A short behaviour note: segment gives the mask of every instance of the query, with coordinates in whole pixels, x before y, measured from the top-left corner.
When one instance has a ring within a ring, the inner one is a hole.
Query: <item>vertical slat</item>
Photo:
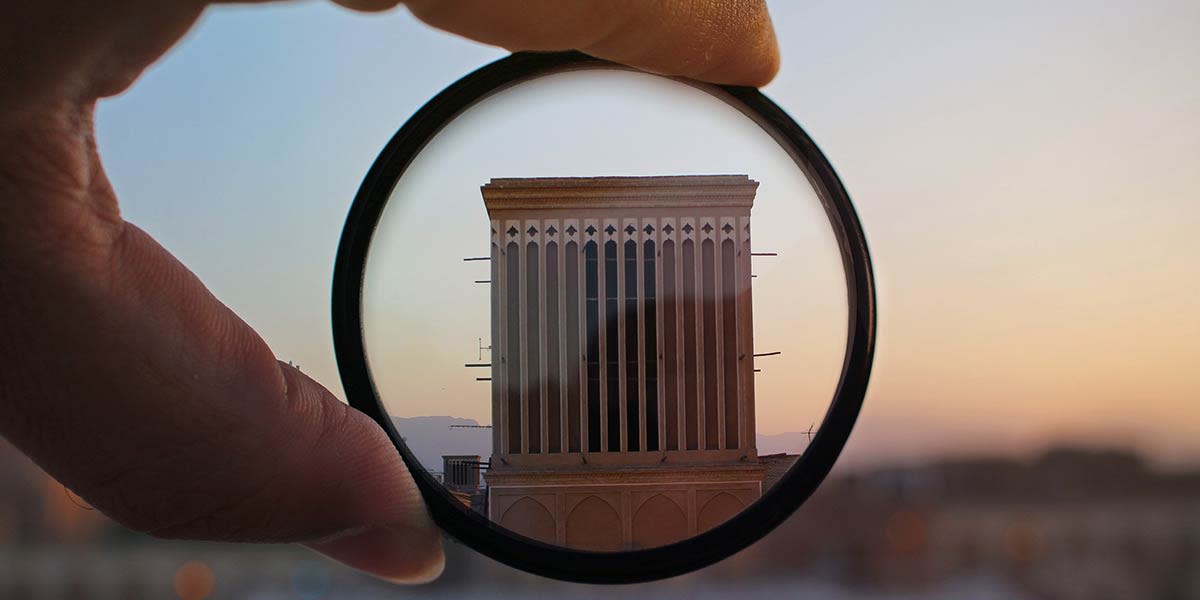
[[[489,345],[492,349],[489,353],[492,399],[492,453],[497,455],[506,453],[503,445],[504,421],[503,411],[505,402],[503,370],[501,344],[501,332],[503,328],[502,275],[500,248],[500,223],[496,220],[490,220],[490,255],[489,266],[491,284],[489,286],[491,304],[490,309],[490,319]]]
[[[684,395],[688,418],[685,424],[687,432],[687,450],[703,449],[703,413],[701,401],[703,376],[700,338],[699,293],[700,278],[699,274],[700,262],[697,257],[700,251],[696,244],[695,227],[695,219],[683,218],[681,228],[684,233],[682,247],[683,279],[679,282],[684,315],[684,343],[681,347],[681,353],[685,354],[685,365],[683,383]]]
[[[507,221],[504,226],[504,287],[503,292],[506,303],[504,313],[505,324],[501,349],[501,355],[505,371],[505,426],[506,430],[505,441],[506,452],[513,454],[523,453],[522,423],[524,419],[523,414],[520,333],[521,329],[520,312],[520,266],[521,258],[519,233],[520,221]]]
[[[527,294],[527,246],[523,229],[523,222],[517,221],[518,282],[516,282],[518,293],[518,353],[514,358],[520,367],[519,384],[520,406],[521,454],[529,453],[528,408],[529,396],[528,392],[527,357],[527,310],[525,310],[528,301]]]
[[[675,359],[673,367],[675,371],[675,392],[677,443],[678,450],[687,450],[686,387],[686,372],[685,322],[683,303],[685,296],[682,292],[683,287],[683,235],[680,229],[683,223],[675,221],[673,251],[673,270],[674,274],[673,299],[674,310],[671,318],[675,320]]]
[[[722,413],[725,419],[722,428],[724,438],[723,447],[734,449],[742,448],[745,440],[741,434],[739,391],[741,378],[741,371],[738,360],[739,346],[739,319],[737,307],[737,290],[740,272],[737,256],[736,233],[736,220],[731,217],[722,217],[720,224],[720,237],[719,255],[722,269],[720,282],[721,288],[722,337],[723,341],[721,361],[725,381],[722,385]]]
[[[549,445],[549,386],[547,345],[546,308],[546,287],[548,283],[546,273],[547,238],[545,232],[545,221],[536,220],[534,225],[538,230],[534,237],[539,249],[537,265],[538,276],[536,288],[538,296],[537,300],[538,310],[537,335],[538,341],[537,374],[537,385],[539,389],[539,418],[537,422],[539,429],[540,451],[547,454],[550,450]]]
[[[740,283],[738,291],[739,337],[742,348],[739,356],[746,357],[739,361],[741,369],[739,396],[739,417],[744,448],[756,448],[755,429],[755,393],[753,327],[752,308],[752,227],[750,215],[739,217],[737,232],[739,236],[741,252],[738,262],[741,266]]]
[[[646,300],[644,261],[644,251],[639,220],[632,220],[634,231],[633,237],[635,252],[635,267],[636,297],[635,304],[638,308],[636,329],[637,335],[635,344],[637,351],[636,361],[638,368],[638,378],[636,388],[638,395],[638,421],[639,450],[644,451],[650,450],[647,443],[647,429],[648,425],[647,412],[648,397],[646,392],[647,372],[647,358],[645,354],[646,339],[645,332],[646,313],[647,309]]]
[[[638,241],[639,255],[638,266],[641,309],[639,313],[641,318],[639,348],[643,375],[639,390],[642,395],[643,449],[648,452],[661,450],[662,442],[661,397],[658,386],[660,375],[658,344],[658,312],[659,296],[657,280],[657,243],[655,237],[657,233],[653,219],[645,219],[639,228]]]
[[[643,367],[639,360],[641,345],[639,323],[642,310],[639,293],[640,286],[639,273],[638,224],[636,219],[623,219],[621,226],[621,249],[620,260],[622,267],[619,296],[622,309],[622,318],[619,326],[623,339],[621,360],[623,385],[622,431],[624,435],[623,450],[632,452],[645,450],[643,430],[642,395],[640,383],[642,378]]]
[[[568,451],[582,452],[586,447],[583,435],[584,422],[585,392],[582,334],[583,306],[584,291],[582,281],[582,255],[579,243],[579,221],[569,219],[564,222],[565,247],[563,260],[564,276],[564,300],[567,318],[564,328],[564,345],[566,356],[564,360],[567,375],[564,379],[567,398],[565,445]]]
[[[679,309],[680,250],[676,235],[678,231],[677,224],[673,218],[665,218],[660,221],[660,285],[662,299],[660,317],[661,332],[659,341],[662,357],[661,380],[665,419],[664,450],[684,450],[684,415],[681,389],[683,365],[683,356],[680,350],[682,343],[682,315]]]
[[[578,417],[579,435],[579,449],[582,454],[588,452],[588,429],[587,422],[588,404],[587,337],[586,325],[587,321],[586,275],[585,264],[585,250],[583,241],[581,238],[577,244],[576,261],[577,284],[576,288],[578,301],[577,348],[579,360],[577,383],[579,387],[578,395],[579,413]]]
[[[597,327],[597,338],[599,342],[598,354],[599,376],[599,417],[600,452],[608,451],[608,345],[611,342],[607,339],[608,329],[607,325],[608,309],[606,298],[607,272],[606,247],[601,233],[597,245],[597,310],[598,314]]]
[[[597,220],[589,219],[585,221],[584,255],[580,258],[584,265],[585,314],[584,325],[585,331],[584,342],[586,350],[586,380],[585,429],[588,440],[586,447],[590,453],[603,451],[604,433],[604,380],[602,375],[603,351],[601,344],[603,329],[602,290],[602,256],[601,249],[602,237]]]
[[[588,353],[587,325],[588,313],[587,291],[586,250],[583,235],[580,235],[576,259],[577,263],[578,285],[577,291],[579,300],[578,337],[578,348],[580,363],[578,382],[580,387],[579,392],[579,417],[580,453],[588,453],[590,448],[589,439],[588,414],[589,410]],[[581,232],[583,226],[581,222],[580,227]]]
[[[711,351],[714,356],[712,362],[716,367],[714,374],[715,378],[710,382],[715,388],[718,443],[717,447],[722,449],[727,448],[725,429],[724,381],[727,375],[724,371],[724,363],[723,359],[724,345],[723,333],[724,331],[722,295],[723,270],[720,240],[719,219],[705,219],[705,223],[713,227],[712,232],[705,235],[713,242],[713,281],[712,298],[715,320],[707,325],[715,329],[713,337],[715,346]]]
[[[545,450],[544,441],[543,378],[541,374],[542,359],[541,350],[541,268],[540,222],[535,220],[525,220],[523,236],[526,236],[524,247],[523,275],[525,295],[523,305],[525,309],[524,314],[525,330],[523,334],[525,342],[526,403],[526,444],[529,453],[540,453]]]
[[[617,311],[617,321],[616,325],[617,339],[617,366],[618,370],[617,381],[617,389],[618,405],[617,418],[619,437],[619,448],[622,453],[629,450],[629,444],[627,433],[628,426],[627,417],[627,344],[625,286],[626,288],[625,269],[626,265],[625,256],[626,245],[623,240],[624,236],[619,230],[625,226],[618,221],[615,225],[619,231],[612,237],[615,243],[617,275],[615,296]]]
[[[599,449],[602,453],[607,450],[608,438],[608,418],[607,405],[608,391],[607,362],[607,312],[606,291],[607,277],[606,273],[605,244],[604,234],[600,232],[596,234],[597,267],[597,327],[596,334],[598,342],[598,351],[597,362],[599,370],[598,374],[599,392]]]
[[[664,451],[668,449],[667,438],[667,407],[665,387],[666,373],[666,365],[664,332],[665,310],[663,278],[664,274],[662,258],[663,235],[662,228],[662,222],[657,219],[647,220],[656,228],[651,237],[656,241],[653,259],[655,266],[656,311],[655,327],[656,331],[656,353],[654,359],[657,365],[657,401],[659,437],[659,450]]]
[[[711,238],[703,229],[706,225],[711,226],[706,220],[701,220],[699,225],[700,274],[699,278],[701,311],[699,322],[701,329],[699,344],[702,349],[701,375],[702,419],[702,449],[719,449],[719,419],[716,405],[718,389],[716,383],[719,374],[716,361],[715,301],[716,291],[714,268],[715,258],[715,245]]]
[[[608,452],[615,452],[623,449],[621,441],[622,426],[620,397],[621,393],[620,375],[621,371],[620,357],[621,339],[620,322],[621,300],[619,291],[621,266],[620,255],[619,222],[614,219],[606,219],[604,230],[604,256],[605,270],[604,274],[605,336],[607,346],[604,360],[609,370],[606,379],[606,413],[604,421],[607,428],[605,443]]]
[[[556,313],[558,323],[556,329],[558,333],[554,341],[558,349],[557,371],[559,396],[559,445],[560,453],[569,453],[569,409],[567,405],[569,396],[568,391],[570,383],[567,373],[566,364],[569,359],[566,349],[566,328],[568,321],[566,311],[566,281],[565,277],[566,243],[565,223],[556,223],[555,227],[560,227],[558,235],[556,271],[557,290],[556,288],[557,309]]]

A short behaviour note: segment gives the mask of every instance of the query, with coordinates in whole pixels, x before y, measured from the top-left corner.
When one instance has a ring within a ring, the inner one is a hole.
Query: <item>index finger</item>
[[[479,41],[513,50],[555,51],[572,49],[653,72],[727,84],[760,86],[769,82],[779,70],[779,52],[771,20],[763,0],[582,0],[566,2],[559,0],[407,0],[406,5],[413,14],[430,25]],[[362,8],[389,2],[385,0],[337,0],[344,5]]]

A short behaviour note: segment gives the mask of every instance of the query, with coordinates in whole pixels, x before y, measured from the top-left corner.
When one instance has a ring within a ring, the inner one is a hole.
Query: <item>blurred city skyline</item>
[[[618,591],[628,598],[776,598],[782,595],[822,598],[886,600],[943,598],[1090,600],[1097,597],[1187,599],[1200,595],[1200,470],[1169,472],[1157,470],[1129,450],[1058,447],[1025,460],[990,457],[880,467],[833,475],[795,515],[750,548],[706,569],[667,580],[620,587],[569,584],[523,573],[481,556],[460,543],[448,539],[446,573],[429,586],[397,587],[328,561],[294,545],[224,544],[159,540],[125,530],[88,507],[0,440],[0,597],[25,599],[254,598],[284,599],[425,597],[431,593],[466,598],[601,598]]]
[[[1199,256],[1200,188],[1200,81],[1196,77],[1200,6],[1186,1],[1099,4],[1081,1],[1048,4],[1029,2],[969,6],[946,2],[893,4],[860,2],[770,3],[784,56],[781,76],[763,90],[806,127],[837,168],[860,212],[875,261],[880,297],[879,350],[865,410],[847,449],[846,465],[969,454],[1033,455],[1056,441],[1136,447],[1157,462],[1173,465],[1200,463],[1200,318]],[[430,30],[400,10],[383,16],[365,16],[309,3],[216,9],[129,93],[100,105],[98,143],[127,219],[154,235],[259,332],[283,360],[292,360],[340,396],[328,324],[329,285],[338,235],[351,199],[378,150],[412,112],[453,80],[505,53]],[[462,340],[462,363],[473,359],[475,336]]]

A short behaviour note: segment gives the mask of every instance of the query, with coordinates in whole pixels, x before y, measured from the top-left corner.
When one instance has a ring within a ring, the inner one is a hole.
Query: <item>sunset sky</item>
[[[364,288],[364,328],[369,358],[381,396],[394,416],[445,414],[491,421],[490,386],[474,380],[487,371],[463,369],[464,362],[478,362],[477,339],[489,335],[489,289],[472,282],[490,277],[487,263],[463,262],[462,257],[489,255],[489,224],[479,187],[493,176],[565,176],[745,173],[759,182],[753,210],[753,250],[778,252],[779,258],[754,258],[755,352],[784,352],[757,362],[757,419],[759,433],[803,431],[821,419],[835,390],[843,361],[847,318],[845,283],[835,238],[814,191],[790,157],[756,124],[723,102],[691,87],[648,75],[607,70],[557,75],[520,86],[478,105],[446,129],[422,153],[395,190],[373,241]]]
[[[1194,0],[1147,2],[823,2],[771,2],[783,54],[782,73],[765,91],[809,131],[839,172],[857,205],[875,260],[880,302],[879,344],[870,393],[847,453],[848,465],[987,452],[1026,455],[1057,441],[1130,445],[1167,464],[1200,463],[1200,110],[1200,7]],[[423,27],[402,10],[382,16],[360,16],[315,3],[213,9],[194,32],[131,91],[102,105],[98,121],[100,149],[129,220],[152,233],[265,337],[275,351],[340,394],[329,325],[330,282],[338,235],[357,186],[383,144],[419,106],[456,78],[506,53]],[[401,184],[414,203],[386,217],[396,222],[391,262],[419,277],[423,267],[402,258],[421,218],[463,223],[445,243],[449,267],[428,271],[464,288],[437,291],[467,303],[486,273],[458,260],[487,248],[478,186],[494,176],[726,172],[745,173],[764,183],[755,211],[756,249],[780,250],[780,261],[756,267],[756,321],[778,324],[756,332],[759,348],[785,349],[786,369],[767,362],[758,382],[761,433],[806,429],[828,400],[830,342],[842,334],[828,244],[785,161],[731,113],[638,74],[627,84],[562,81],[488,107],[432,148],[419,177]],[[476,326],[437,318],[441,303],[409,319],[377,314],[368,342],[379,356],[413,347],[405,334],[424,326],[449,366],[475,360]],[[479,392],[473,373],[449,372],[414,386],[410,400],[404,377],[391,376],[388,408],[399,415],[445,414],[434,380],[467,387],[452,400]],[[589,104],[611,108],[605,122],[571,123],[568,108]],[[655,131],[695,136],[663,143]],[[588,136],[588,146],[573,146],[570,134]],[[790,226],[810,233],[788,238]]]

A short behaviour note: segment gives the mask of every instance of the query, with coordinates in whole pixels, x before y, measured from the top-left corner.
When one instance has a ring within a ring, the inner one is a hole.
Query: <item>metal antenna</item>
[[[751,252],[751,257],[774,257],[778,256],[778,252]],[[757,278],[757,274],[751,274],[751,278]]]
[[[780,351],[776,351],[774,352],[760,353],[756,353],[751,356],[755,357],[765,357],[781,355],[783,353]],[[761,369],[756,368],[752,371],[756,373],[761,372]]]
[[[465,363],[463,367],[470,368],[489,368],[492,366],[490,362],[488,363],[479,362],[477,363]],[[482,343],[482,338],[478,338],[478,352],[479,360],[482,360],[482,353],[485,349],[490,352],[492,348],[490,344],[485,347]],[[475,381],[492,381],[492,377],[476,377]]]

